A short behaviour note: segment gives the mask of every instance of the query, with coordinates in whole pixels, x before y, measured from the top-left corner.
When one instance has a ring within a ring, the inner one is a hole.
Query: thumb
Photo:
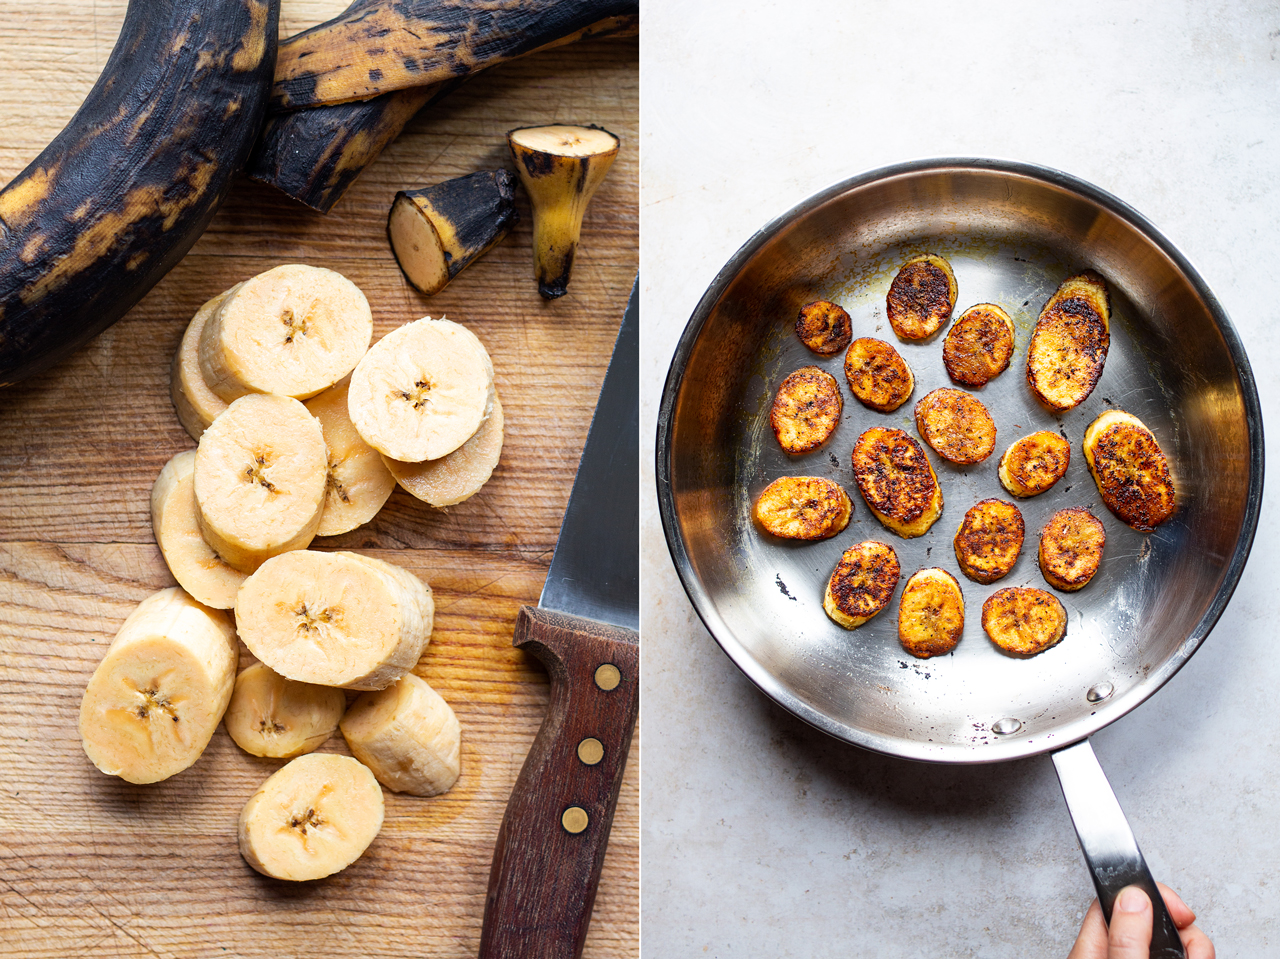
[[[1145,892],[1133,885],[1122,889],[1114,904],[1108,938],[1108,959],[1149,959],[1153,917],[1151,902]]]

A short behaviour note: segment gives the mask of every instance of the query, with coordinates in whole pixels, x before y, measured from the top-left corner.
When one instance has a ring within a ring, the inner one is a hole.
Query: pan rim
[[[984,764],[1038,755],[1072,745],[1127,714],[1156,693],[1182,668],[1216,625],[1238,585],[1252,547],[1261,508],[1265,460],[1262,412],[1254,376],[1241,340],[1225,309],[1187,258],[1143,214],[1110,193],[1086,181],[1056,169],[1022,161],[975,157],[938,157],[906,161],[866,171],[822,189],[760,227],[720,269],[696,305],[677,344],[664,383],[657,419],[655,480],[661,521],[668,549],[682,585],[701,622],[726,655],[762,693],[791,714],[837,739],[884,754],[913,760],[954,764]],[[1224,341],[1238,381],[1245,409],[1249,456],[1249,477],[1243,524],[1217,592],[1197,624],[1148,681],[1082,718],[1035,739],[1010,740],[977,750],[884,737],[837,721],[794,696],[740,644],[696,576],[680,527],[672,494],[672,417],[689,357],[713,308],[748,261],[781,230],[804,215],[848,191],[876,182],[903,176],[949,172],[994,173],[1022,177],[1077,194],[1128,224],[1171,260],[1204,303]]]

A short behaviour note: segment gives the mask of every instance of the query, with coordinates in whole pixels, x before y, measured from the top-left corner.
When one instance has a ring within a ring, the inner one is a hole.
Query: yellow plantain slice
[[[407,463],[383,456],[383,462],[398,484],[415,497],[433,506],[442,508],[462,502],[478,492],[490,478],[499,461],[504,439],[504,415],[502,405],[495,389],[493,409],[490,416],[474,435],[455,451],[440,458],[419,463]]]
[[[1028,348],[1026,377],[1031,390],[1038,400],[1052,411],[1071,410],[1089,396],[1102,374],[1109,346],[1110,299],[1105,280],[1094,271],[1087,271],[1068,278],[1050,298],[1041,311]]]
[[[330,536],[350,531],[370,521],[383,506],[395,487],[395,479],[380,454],[361,439],[348,414],[349,377],[307,401],[305,407],[320,423],[327,453],[327,473],[324,503],[317,536]]]
[[[1024,521],[1020,511],[1015,505],[996,499],[985,499],[976,504],[967,511],[953,543],[956,556],[963,574],[979,583],[988,584],[1005,576],[1013,569],[1021,550],[1025,533]]]
[[[1011,587],[998,590],[985,601],[982,612],[982,627],[994,644],[1006,652],[1020,656],[1033,656],[1058,643],[1065,635],[1067,620],[1065,608],[1053,595],[1043,590],[1027,587]]]
[[[770,483],[757,499],[754,510],[755,520],[770,534],[784,538],[807,540],[825,539],[837,534],[847,526],[852,512],[852,501],[843,488],[828,478],[802,477],[782,477]]]
[[[980,462],[988,457],[994,449],[996,437],[996,426],[990,414],[980,400],[964,391],[948,388],[939,388],[929,393],[918,402],[915,408],[915,421],[921,437],[943,458],[954,463],[964,465]]]
[[[879,412],[892,412],[906,402],[914,388],[914,377],[906,362],[891,344],[875,338],[865,337],[853,341],[846,352],[844,370],[851,392],[865,406]]]
[[[962,638],[965,614],[963,596],[956,578],[942,568],[926,568],[918,571],[910,577],[903,589],[899,607],[898,634],[903,649],[917,658],[926,658],[951,652]]]
[[[884,609],[891,600],[900,576],[900,564],[893,547],[874,541],[866,541],[854,545],[845,551],[831,574],[824,594],[823,607],[830,618],[845,629],[854,629],[864,624]]]
[[[1006,451],[1000,461],[998,474],[1001,484],[1013,495],[1024,498],[1038,495],[1048,490],[1066,474],[1070,461],[1070,443],[1061,435],[1048,431],[1036,431],[1014,442]]]
[[[793,455],[808,452],[815,449],[827,440],[838,424],[842,410],[842,400],[837,383],[834,377],[815,366],[807,366],[795,371],[786,377],[778,388],[770,413],[770,424],[779,443],[784,451]]]
[[[203,432],[227,406],[227,402],[211,390],[204,380],[199,363],[199,346],[201,334],[206,323],[227,297],[239,288],[239,284],[210,299],[199,308],[188,325],[171,364],[171,398],[180,422],[194,440],[198,441]]]
[[[1121,520],[1139,531],[1150,531],[1170,517],[1175,509],[1175,490],[1167,458],[1154,436],[1136,416],[1120,410],[1111,410],[1102,414],[1086,429],[1083,442],[1084,455],[1105,504]]]
[[[1004,310],[995,304],[978,304],[966,310],[949,330],[943,344],[943,361],[949,375],[955,382],[968,386],[981,387],[1005,370],[1009,365],[1014,349],[1014,328],[1012,320]]]
[[[1084,507],[1073,507],[1058,511],[1050,519],[1041,532],[1037,561],[1046,580],[1053,587],[1062,591],[1076,591],[1086,586],[1099,569],[1106,538],[1103,524]]]
[[[942,513],[943,497],[936,475],[923,449],[903,430],[873,426],[860,436],[853,450],[853,467],[860,492],[873,514],[888,528],[904,538],[911,538],[924,534]]]
[[[825,300],[818,300],[802,306],[796,324],[796,335],[808,349],[821,356],[833,356],[848,345],[852,337],[851,320],[848,313],[839,305]]]
[[[958,290],[954,273],[948,261],[933,254],[925,254],[911,258],[905,263],[893,280],[887,298],[887,317],[899,339],[920,340],[932,336],[950,316],[955,306]]]

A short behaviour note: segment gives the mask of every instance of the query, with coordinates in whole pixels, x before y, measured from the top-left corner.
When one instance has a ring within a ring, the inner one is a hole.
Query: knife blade
[[[621,324],[538,607],[520,608],[513,643],[538,657],[549,671],[549,709],[513,788],[495,844],[479,950],[479,959],[578,959],[583,948],[639,704],[638,593],[638,455],[638,276]]]

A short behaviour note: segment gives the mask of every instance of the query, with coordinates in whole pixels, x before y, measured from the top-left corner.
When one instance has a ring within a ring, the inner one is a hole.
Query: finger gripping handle
[[[1052,754],[1061,787],[1076,831],[1080,846],[1090,870],[1105,919],[1110,923],[1115,899],[1124,887],[1134,885],[1143,889],[1151,901],[1153,909],[1153,925],[1150,955],[1153,959],[1187,959],[1181,938],[1147,866],[1123,812],[1087,739]]]

